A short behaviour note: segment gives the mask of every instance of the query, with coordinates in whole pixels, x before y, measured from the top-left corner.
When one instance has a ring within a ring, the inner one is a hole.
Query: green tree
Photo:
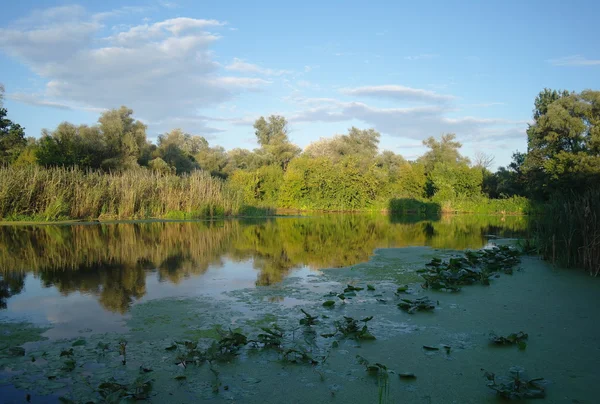
[[[158,137],[158,146],[156,150],[156,155],[169,165],[174,168],[177,174],[188,173],[200,167],[193,156],[201,150],[208,147],[208,143],[205,138],[198,136],[193,136],[184,132],[180,129],[175,129],[167,133]]]
[[[536,98],[535,122],[527,129],[528,141],[528,153],[524,165],[524,169],[530,183],[531,189],[535,196],[547,197],[551,191],[569,189],[580,190],[598,181],[600,174],[600,91],[586,90],[579,94],[558,93],[545,90]],[[549,105],[547,100],[553,100]]]
[[[255,134],[258,142],[261,147],[257,152],[259,156],[263,161],[263,165],[277,164],[285,171],[289,162],[301,152],[300,148],[289,141],[288,134],[289,131],[287,121],[283,116],[271,115],[268,120],[262,117],[256,120],[254,124]]]
[[[201,148],[195,155],[195,159],[203,170],[210,172],[212,176],[217,176],[225,179],[227,176],[225,169],[228,163],[228,155],[223,147],[219,146],[213,147],[208,147]]]
[[[444,134],[438,142],[433,136],[423,141],[423,145],[429,148],[429,150],[417,160],[424,165],[425,171],[427,173],[432,172],[436,164],[441,163],[450,165],[463,164],[465,165],[470,163],[469,159],[461,155],[459,150],[462,146],[461,142],[456,141],[456,134]]]
[[[348,135],[337,135],[332,138],[326,139],[321,139],[308,145],[303,154],[313,157],[324,157],[336,161],[348,156],[355,156],[368,163],[374,159],[378,152],[378,147],[380,136],[378,132],[373,129],[362,130],[352,126],[348,131]]]
[[[8,119],[7,116],[7,110],[4,108],[0,108],[0,165],[5,165],[13,163],[18,157],[27,144],[25,136],[24,128]]]
[[[98,121],[100,130],[106,143],[108,158],[102,162],[102,167],[106,169],[119,169],[117,170],[132,168],[139,166],[138,160],[142,155],[143,150],[146,146],[146,126],[141,122],[132,118],[133,110],[123,106],[118,109],[114,109],[104,112],[100,117]]]

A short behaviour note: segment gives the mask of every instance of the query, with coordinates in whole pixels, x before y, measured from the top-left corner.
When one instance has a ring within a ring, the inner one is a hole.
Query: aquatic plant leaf
[[[408,286],[406,285],[401,285],[401,286],[397,288],[396,293],[403,293],[407,291],[408,290]]]
[[[176,345],[175,343],[165,348],[166,351],[172,351],[177,349],[177,343]]]
[[[187,379],[187,376],[183,375],[179,375],[174,378],[174,379],[178,381],[182,381]]]
[[[70,350],[62,350],[60,354],[60,357],[67,356],[73,356],[74,352],[72,348],[68,349]]]
[[[423,345],[423,349],[427,350],[428,351],[439,351],[440,349],[441,348],[425,345]]]
[[[76,366],[76,361],[72,359],[67,359],[64,363],[62,369],[68,372],[70,372],[74,370]]]
[[[540,382],[544,381],[544,378],[525,379],[521,377],[525,370],[519,367],[514,367],[509,370],[509,377],[497,378],[493,373],[485,372],[484,377],[488,380],[487,385],[490,389],[494,390],[499,396],[511,400],[530,399],[545,398],[545,389]]]
[[[404,373],[399,373],[399,377],[402,379],[416,379],[416,375],[414,373],[406,372],[402,372]]]
[[[370,291],[375,291],[376,289],[373,285],[369,284],[368,283],[367,288]]]
[[[411,314],[415,313],[417,311],[430,311],[435,309],[435,304],[427,296],[419,298],[413,300],[409,299],[401,299],[401,302],[397,304],[399,308]]]
[[[83,339],[80,339],[72,343],[72,345],[73,347],[82,346],[87,344],[87,341]]]
[[[322,304],[324,307],[331,307],[335,305],[335,301],[331,300],[328,300],[326,301]]]
[[[305,316],[304,318],[299,320],[300,325],[304,325],[309,326],[315,325],[318,321],[318,317],[314,316],[313,316],[308,313],[303,309],[301,309],[301,311]]]

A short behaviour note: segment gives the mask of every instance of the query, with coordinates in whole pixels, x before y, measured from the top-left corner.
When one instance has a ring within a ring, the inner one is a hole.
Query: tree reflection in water
[[[220,267],[226,259],[241,262],[252,260],[252,267],[258,271],[257,285],[270,285],[281,281],[291,270],[305,266],[315,269],[347,266],[367,261],[377,247],[427,246],[454,249],[479,248],[485,244],[487,234],[512,235],[524,232],[527,224],[525,217],[471,216],[451,216],[431,219],[362,214],[334,214],[316,216],[204,222],[155,222],[83,225],[0,226],[0,307],[6,308],[6,300],[22,291],[26,274],[31,273],[40,278],[44,286],[55,287],[63,294],[78,292],[96,295],[104,308],[112,312],[125,313],[135,299],[139,299],[146,294],[146,276],[155,271],[159,281],[177,284],[189,277],[202,275],[211,267]]]

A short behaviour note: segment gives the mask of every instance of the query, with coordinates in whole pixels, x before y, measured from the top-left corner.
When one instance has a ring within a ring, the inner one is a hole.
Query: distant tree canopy
[[[146,125],[133,117],[133,111],[126,107],[105,111],[94,125],[79,125],[63,122],[52,131],[44,130],[40,139],[26,139],[24,129],[8,119],[6,109],[0,109],[0,164],[80,167],[86,169],[115,171],[147,169],[162,173],[185,175],[197,170],[203,170],[228,181],[229,186],[239,189],[248,204],[294,208],[335,209],[354,209],[383,206],[392,198],[429,199],[435,202],[483,198],[508,198],[514,196],[525,196],[544,199],[557,190],[567,189],[579,192],[600,179],[600,92],[588,90],[578,93],[545,89],[534,99],[533,122],[527,130],[528,153],[514,152],[511,164],[492,173],[493,156],[480,152],[476,154],[473,163],[461,153],[461,144],[451,132],[438,138],[430,137],[422,141],[428,150],[415,161],[408,161],[392,151],[379,149],[380,133],[373,129],[349,128],[347,133],[319,139],[305,147],[304,151],[290,141],[288,121],[281,115],[257,118],[253,127],[258,146],[255,150],[237,148],[227,150],[219,146],[211,146],[205,138],[174,129],[159,136],[155,145],[147,140]],[[0,88],[0,106],[4,89]]]

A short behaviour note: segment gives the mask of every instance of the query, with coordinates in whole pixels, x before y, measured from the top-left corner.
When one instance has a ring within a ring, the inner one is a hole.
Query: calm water
[[[422,289],[418,270],[434,257],[449,258],[464,248],[480,248],[500,237],[520,237],[527,229],[527,218],[456,216],[427,220],[419,218],[392,218],[381,215],[324,215],[307,217],[284,217],[251,221],[181,222],[0,227],[0,402],[20,403],[28,393],[34,402],[58,402],[61,395],[77,402],[102,401],[97,388],[113,378],[130,387],[140,375],[140,367],[153,369],[145,377],[153,378],[152,402],[332,403],[379,403],[380,385],[355,356],[386,365],[391,370],[387,403],[500,403],[483,378],[484,370],[504,376],[513,365],[524,369],[530,377],[544,377],[548,393],[545,403],[595,403],[600,393],[598,364],[600,360],[600,323],[595,321],[600,300],[600,284],[582,271],[557,269],[535,257],[524,257],[513,275],[499,275],[490,286],[472,285],[455,294]],[[178,366],[179,351],[165,350],[176,341],[197,341],[205,350],[221,336],[217,330],[238,329],[252,339],[273,323],[285,331],[283,346],[308,352],[319,364],[290,363],[280,351],[246,345],[235,358],[185,367]],[[375,342],[327,336],[345,316],[360,319],[373,316],[368,328],[376,338]],[[438,302],[433,313],[409,314],[397,308],[400,297],[427,296]],[[527,349],[489,346],[488,334],[492,331],[500,335],[523,331],[529,334]],[[323,307],[323,302],[352,284],[367,288],[332,307]],[[301,308],[316,316],[318,324],[300,328]],[[41,325],[45,340],[38,342],[25,322]],[[5,356],[10,345],[23,345],[26,356]],[[423,346],[451,346],[451,352],[423,350]],[[409,381],[398,378],[397,372],[413,372],[418,379]],[[68,368],[63,352],[73,350],[74,368]],[[123,364],[119,345],[127,340],[127,362]],[[397,285],[410,285],[405,295],[396,295]],[[215,393],[215,368],[221,385]]]
[[[123,328],[121,320],[134,304],[159,298],[185,296],[220,296],[221,292],[258,286],[274,285],[293,273],[299,275],[325,268],[350,266],[367,261],[376,248],[416,246],[453,249],[480,248],[493,236],[518,236],[526,228],[526,217],[470,216],[453,216],[430,220],[414,217],[395,218],[382,215],[323,215],[307,217],[286,217],[257,220],[231,220],[211,222],[163,222],[78,225],[0,226],[0,319],[21,319],[41,324],[50,323],[54,328],[49,332],[50,336],[69,337],[84,329],[98,331],[118,331]]]

